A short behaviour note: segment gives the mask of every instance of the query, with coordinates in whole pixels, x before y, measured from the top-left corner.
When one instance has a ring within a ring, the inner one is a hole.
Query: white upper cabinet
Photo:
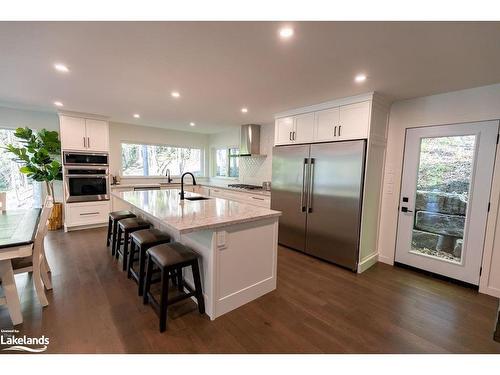
[[[370,123],[371,101],[367,100],[349,104],[333,106],[329,108],[287,117],[277,118],[275,124],[275,145],[281,145],[299,143],[308,143],[345,140],[354,139],[368,139]]]
[[[337,139],[355,139],[368,138],[369,121],[370,113],[370,101],[358,103],[342,106],[339,109],[339,126]]]
[[[292,137],[294,143],[309,143],[313,141],[314,125],[315,113],[308,113],[300,115],[294,117],[295,128]]]
[[[108,151],[109,147],[109,137],[108,124],[106,121],[90,119],[85,120],[86,125],[87,141],[87,149],[93,151]]]
[[[334,139],[337,135],[339,123],[339,108],[337,107],[335,108],[329,109],[317,112],[316,117],[316,121],[315,132],[314,137],[315,141],[328,141]]]
[[[286,144],[293,143],[292,137],[294,129],[294,117],[286,117],[282,118],[276,120],[275,127],[275,144]]]
[[[92,151],[107,152],[109,149],[109,131],[108,124],[106,121],[61,115],[60,118],[60,135],[62,150]]]
[[[76,150],[82,150],[86,149],[86,136],[85,119],[76,117],[64,116],[60,116],[60,133],[61,145],[63,149]]]

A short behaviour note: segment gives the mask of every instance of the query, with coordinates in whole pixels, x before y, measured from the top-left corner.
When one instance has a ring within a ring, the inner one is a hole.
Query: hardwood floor
[[[43,335],[50,337],[48,353],[450,353],[500,353],[500,344],[492,339],[496,320],[497,300],[469,289],[404,269],[396,268],[380,263],[360,275],[284,248],[279,249],[277,290],[258,299],[211,322],[208,317],[199,315],[193,301],[185,301],[171,308],[167,331],[161,335],[158,331],[158,320],[150,306],[143,306],[136,294],[136,286],[122,271],[105,246],[105,228],[67,233],[50,232],[46,241],[47,254],[52,268],[53,291],[48,292],[49,306],[42,311],[28,277],[23,275],[16,277],[21,296],[24,323],[16,328],[23,334],[36,337]],[[0,328],[12,328],[6,306],[0,308]]]

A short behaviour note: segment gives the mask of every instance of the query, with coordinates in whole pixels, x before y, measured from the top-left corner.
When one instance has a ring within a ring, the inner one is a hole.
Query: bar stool
[[[171,239],[169,235],[157,229],[152,229],[144,229],[133,232],[130,237],[131,238],[129,255],[127,267],[127,274],[128,278],[131,278],[138,283],[138,295],[143,296],[145,265],[146,251],[153,246],[170,242]],[[138,258],[139,263],[137,272],[133,267],[136,253],[140,253]]]
[[[127,218],[119,220],[118,223],[117,246],[115,255],[118,260],[120,253],[122,256],[122,270],[125,271],[127,270],[128,246],[130,235],[133,232],[144,229],[148,229],[152,226],[148,222],[140,218],[137,217],[133,218]],[[123,233],[123,249],[121,248],[122,238]]]
[[[110,240],[112,235],[112,242],[111,240],[112,250],[112,255],[115,255],[116,246],[117,226],[119,220],[127,218],[133,218],[137,216],[130,211],[124,210],[121,211],[117,211],[109,213],[108,225],[107,240],[107,247],[111,246],[110,245]]]
[[[146,251],[147,257],[147,264],[143,297],[143,303],[147,305],[149,301],[159,316],[160,322],[160,332],[165,331],[167,322],[167,312],[168,306],[172,304],[193,296],[196,298],[200,314],[204,314],[205,309],[198,263],[198,255],[187,247],[177,242],[156,245]],[[161,287],[160,302],[156,300],[150,291],[153,268],[153,264],[161,271]],[[177,281],[179,289],[183,291],[185,287],[189,292],[180,294],[172,298],[168,298],[169,279],[175,277],[174,274],[179,276]],[[191,267],[195,288],[194,290],[182,280],[182,270],[186,267]]]

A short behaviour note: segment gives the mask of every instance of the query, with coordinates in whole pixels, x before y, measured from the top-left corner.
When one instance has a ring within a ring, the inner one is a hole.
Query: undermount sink
[[[185,199],[190,201],[207,200],[211,198],[201,196],[198,196],[194,197],[186,197]]]

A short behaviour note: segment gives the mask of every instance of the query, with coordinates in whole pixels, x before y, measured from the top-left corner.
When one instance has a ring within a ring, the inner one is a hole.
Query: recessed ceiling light
[[[138,113],[134,114],[133,113],[133,117],[138,119],[139,117],[140,119],[140,114],[136,114]]]
[[[58,107],[63,107],[63,103],[59,101],[55,101],[53,104]]]
[[[280,29],[279,32],[280,37],[284,39],[287,39],[293,36],[294,32],[293,28],[289,27],[284,27]]]
[[[243,113],[247,113],[248,111],[249,110],[245,107],[243,108],[241,108],[241,112]]]
[[[171,96],[175,98],[179,98],[180,97],[180,93],[176,91],[172,91],[174,92],[171,92]]]
[[[192,127],[194,127],[196,124],[194,122],[190,122],[189,126],[190,125]]]
[[[359,83],[366,81],[367,77],[365,74],[358,74],[357,76],[356,74],[355,81]]]
[[[56,63],[55,65],[54,63],[54,68],[58,71],[60,72],[67,73],[69,72],[69,68],[65,65],[61,63]]]

